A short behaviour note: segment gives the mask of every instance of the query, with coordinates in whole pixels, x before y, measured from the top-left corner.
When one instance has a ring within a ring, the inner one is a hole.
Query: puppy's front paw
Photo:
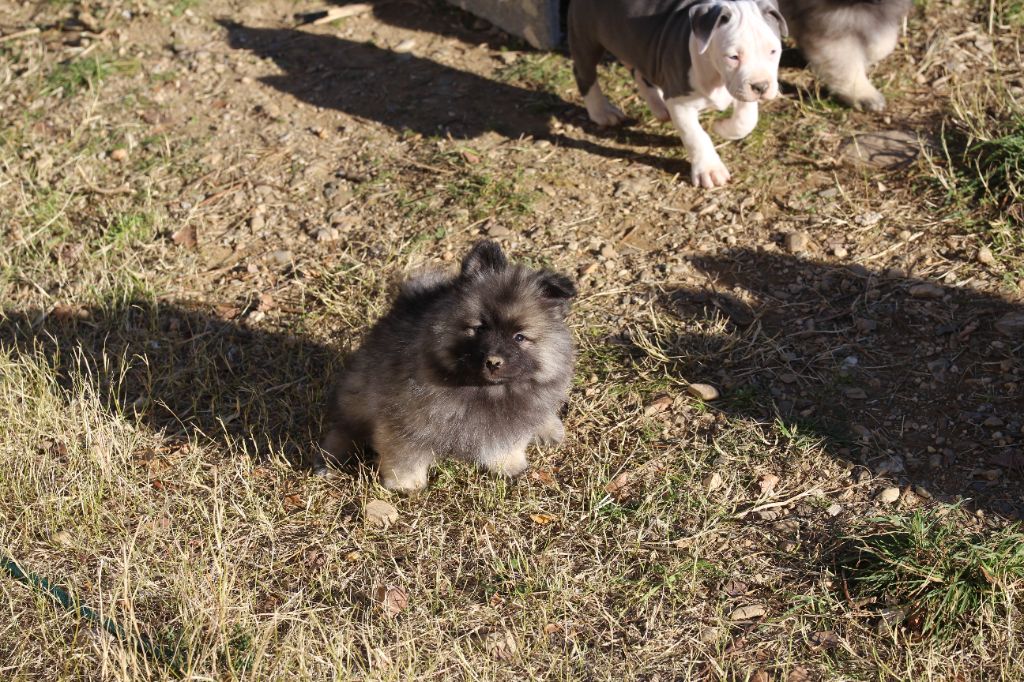
[[[534,441],[537,445],[546,446],[552,446],[560,443],[564,440],[565,434],[565,430],[561,420],[556,416],[554,416],[540,428],[535,435]]]
[[[756,125],[756,118],[753,123],[739,122],[736,118],[729,118],[715,121],[712,125],[712,130],[719,136],[725,139],[734,140],[738,140],[743,138],[750,134]]]
[[[876,112],[880,112],[884,110],[886,106],[886,100],[883,94],[876,89],[865,78],[865,83],[860,87],[856,87],[851,91],[836,91],[837,98],[845,104],[859,111]]]
[[[730,178],[730,174],[728,170],[717,155],[713,159],[697,160],[692,161],[691,177],[692,185],[709,189],[726,185]]]
[[[882,94],[876,90],[871,97],[862,97],[853,104],[854,108],[858,110],[877,113],[884,111],[886,104],[886,99]]]
[[[487,462],[486,467],[489,471],[495,474],[511,478],[516,478],[529,468],[529,463],[524,452],[514,452]]]
[[[389,471],[382,471],[380,475],[380,481],[382,486],[391,491],[409,495],[420,491],[426,488],[427,484],[427,473],[425,469],[424,471],[405,471],[401,472]]]

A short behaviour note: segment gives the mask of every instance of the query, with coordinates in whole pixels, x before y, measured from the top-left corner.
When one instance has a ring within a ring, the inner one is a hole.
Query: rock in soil
[[[799,253],[807,250],[809,243],[809,237],[806,232],[790,232],[785,237],[785,248],[791,253]]]
[[[364,506],[364,517],[367,523],[383,528],[387,528],[398,519],[399,515],[397,510],[394,506],[387,502],[382,500],[372,500]]]
[[[750,620],[762,617],[767,613],[765,606],[758,604],[754,604],[746,606],[740,607],[734,610],[730,616],[730,620],[735,621],[743,621]]]
[[[709,384],[697,383],[687,385],[687,392],[691,395],[707,402],[717,399],[720,396],[718,390]]]
[[[900,496],[900,489],[896,487],[887,487],[880,492],[877,498],[881,503],[890,504],[896,502]]]

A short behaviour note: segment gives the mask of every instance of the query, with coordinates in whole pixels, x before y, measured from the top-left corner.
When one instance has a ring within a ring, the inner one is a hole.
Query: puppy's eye
[[[778,50],[777,49],[773,49],[770,51],[770,55],[773,56],[777,54],[778,52]]]
[[[513,339],[516,343],[520,344],[528,340],[526,336],[521,333],[518,333],[514,335]]]
[[[740,58],[739,55],[728,55],[728,59],[735,62],[739,62]]]

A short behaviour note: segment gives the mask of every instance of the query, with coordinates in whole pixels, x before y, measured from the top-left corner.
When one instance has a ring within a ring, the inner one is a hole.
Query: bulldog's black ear
[[[559,300],[567,300],[573,298],[577,295],[577,290],[574,282],[568,277],[564,275],[547,271],[542,272],[540,282],[543,294],[547,298]]]
[[[499,245],[495,241],[484,240],[476,243],[462,262],[460,276],[465,279],[474,279],[491,272],[500,272],[508,267],[508,262]]]
[[[702,2],[690,8],[689,13],[692,35],[696,38],[699,54],[705,53],[714,34],[718,27],[732,20],[732,10],[726,4]]]
[[[775,3],[771,0],[761,0],[758,5],[761,12],[770,27],[772,27],[780,38],[788,37],[788,26],[783,16]]]

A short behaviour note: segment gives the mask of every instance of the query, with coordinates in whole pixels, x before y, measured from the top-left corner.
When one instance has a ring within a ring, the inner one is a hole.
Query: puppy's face
[[[450,314],[437,322],[433,330],[435,358],[450,379],[461,385],[497,385],[533,381],[544,382],[564,371],[569,337],[564,321],[569,299],[576,293],[571,281],[557,274],[508,265],[499,247],[491,242],[484,242],[476,246],[463,263],[462,273],[457,282],[456,300]]]
[[[691,10],[693,34],[698,46],[698,53],[708,60],[725,81],[726,88],[735,100],[750,102],[774,99],[778,94],[778,67],[781,54],[781,36],[787,35],[785,22],[772,0],[743,0],[726,4],[699,4]]]

